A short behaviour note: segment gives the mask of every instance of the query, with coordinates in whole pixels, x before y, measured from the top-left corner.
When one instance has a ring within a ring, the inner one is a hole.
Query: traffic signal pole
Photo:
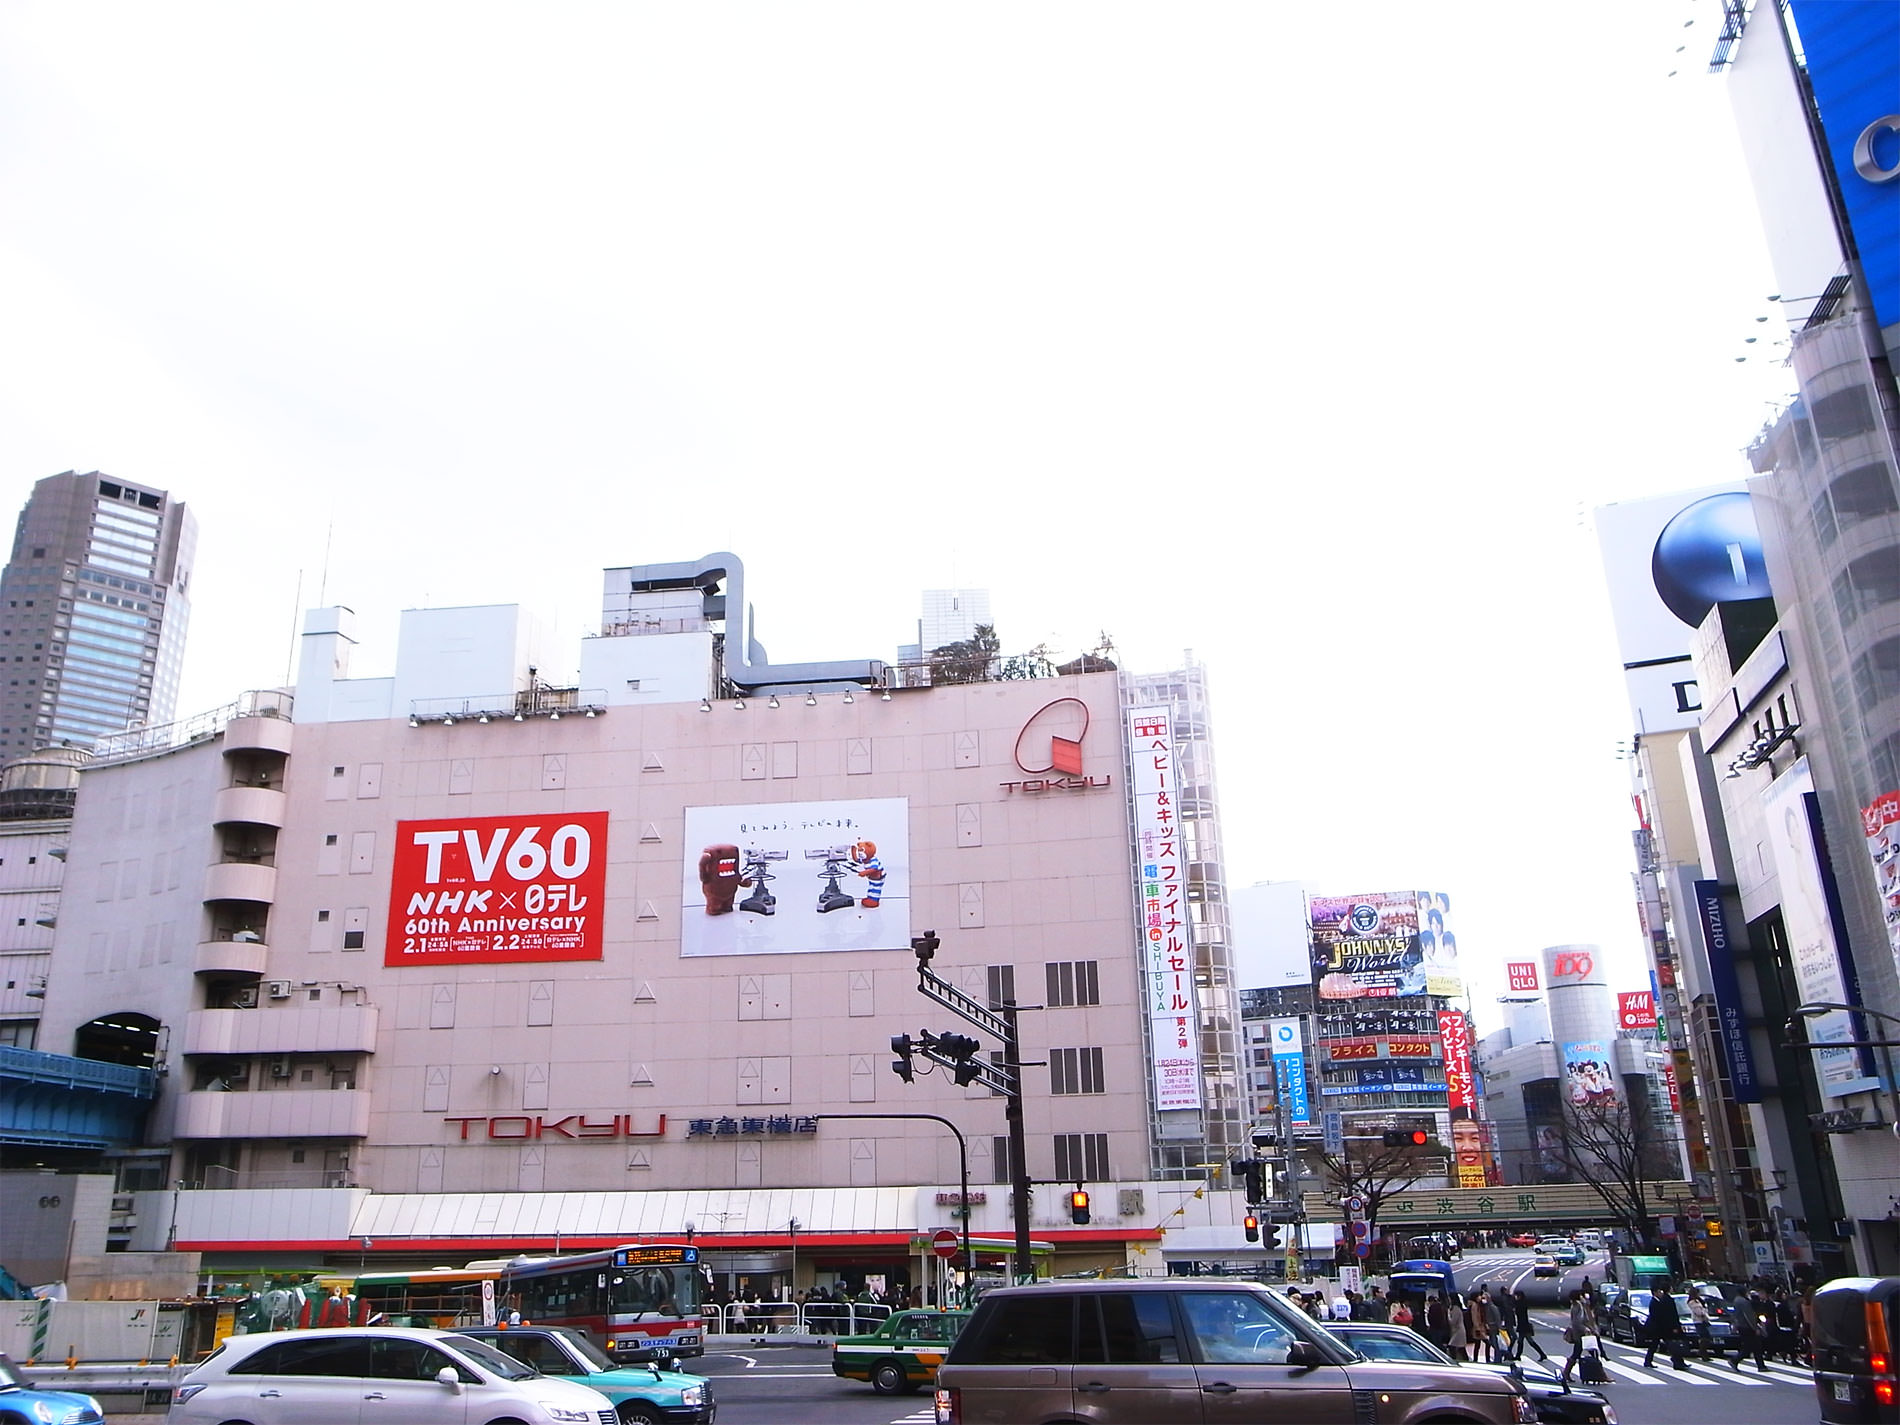
[[[1019,1006],[1012,1000],[994,1012],[934,973],[930,963],[941,943],[934,930],[928,930],[911,940],[918,967],[918,991],[1003,1044],[1002,1065],[976,1057],[977,1043],[966,1036],[921,1034],[919,1042],[893,1040],[893,1048],[901,1057],[892,1067],[909,1082],[909,1053],[916,1052],[951,1071],[958,1085],[980,1082],[1005,1099],[1014,1230],[1013,1274],[1019,1282],[1035,1279],[1029,1227],[1030,1181],[1027,1170],[1018,1019]]]

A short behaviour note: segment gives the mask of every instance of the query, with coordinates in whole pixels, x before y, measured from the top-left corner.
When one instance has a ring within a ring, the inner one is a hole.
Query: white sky
[[[564,642],[543,668],[573,668],[605,566],[738,552],[773,658],[886,657],[912,636],[923,587],[988,586],[1004,648],[1080,651],[1106,629],[1131,667],[1210,666],[1230,880],[1308,879],[1330,893],[1425,886],[1450,892],[1483,1028],[1510,955],[1569,940],[1604,944],[1628,988],[1641,984],[1625,771],[1614,750],[1629,728],[1588,509],[1735,477],[1787,374],[1742,354],[1773,289],[1719,81],[1706,75],[1717,0],[1152,5],[1076,4],[33,4],[0,6],[0,511],[17,507],[42,475],[94,467],[186,498],[202,526],[182,715],[283,679],[297,607],[343,601],[362,616],[361,674],[388,671],[399,608],[518,601],[553,610]]]

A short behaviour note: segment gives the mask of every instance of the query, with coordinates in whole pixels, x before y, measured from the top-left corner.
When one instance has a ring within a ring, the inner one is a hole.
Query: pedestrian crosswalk
[[[1765,1369],[1758,1369],[1752,1358],[1742,1361],[1739,1371],[1732,1366],[1729,1358],[1686,1358],[1683,1370],[1677,1371],[1661,1352],[1648,1367],[1643,1366],[1644,1349],[1605,1342],[1602,1354],[1603,1364],[1615,1384],[1714,1386],[1719,1385],[1741,1385],[1752,1388],[1767,1385],[1794,1385],[1811,1391],[1813,1383],[1812,1375],[1783,1361],[1769,1360]],[[1560,1371],[1564,1357],[1553,1354],[1550,1365]]]

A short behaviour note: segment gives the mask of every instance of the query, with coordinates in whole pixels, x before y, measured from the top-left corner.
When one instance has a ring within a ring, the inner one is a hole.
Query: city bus
[[[516,1257],[503,1267],[497,1291],[501,1319],[518,1310],[523,1324],[583,1327],[617,1361],[645,1361],[668,1355],[695,1356],[704,1354],[703,1287],[698,1248],[690,1245],[629,1245],[589,1253],[547,1258]]]
[[[438,1268],[404,1272],[372,1272],[356,1275],[352,1288],[355,1299],[351,1315],[356,1324],[448,1328],[495,1324],[501,1261],[473,1264],[460,1268]]]

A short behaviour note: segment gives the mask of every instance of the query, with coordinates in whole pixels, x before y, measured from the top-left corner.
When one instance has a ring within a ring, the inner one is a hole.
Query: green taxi
[[[833,1342],[831,1364],[834,1374],[845,1379],[868,1381],[878,1393],[893,1394],[914,1390],[933,1381],[939,1364],[969,1319],[970,1311],[922,1309],[896,1312],[870,1334],[840,1337]]]

